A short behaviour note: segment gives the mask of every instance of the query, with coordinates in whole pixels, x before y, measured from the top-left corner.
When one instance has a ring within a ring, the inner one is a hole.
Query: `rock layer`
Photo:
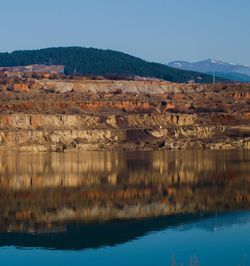
[[[2,72],[0,78],[0,151],[65,151],[80,150],[123,149],[129,150],[144,149],[206,149],[250,149],[250,84],[216,84],[212,85],[186,84],[178,84],[153,80],[137,81],[92,80],[84,78],[45,74],[19,73]]]

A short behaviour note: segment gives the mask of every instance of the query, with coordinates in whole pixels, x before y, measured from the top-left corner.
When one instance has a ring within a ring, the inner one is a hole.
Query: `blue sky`
[[[117,50],[132,54],[147,60],[165,63],[172,60],[181,59],[193,61],[209,58],[214,58],[236,63],[250,64],[250,0],[245,0],[2,0],[0,7],[0,51],[2,52],[20,49],[29,49],[59,46],[83,46]]]

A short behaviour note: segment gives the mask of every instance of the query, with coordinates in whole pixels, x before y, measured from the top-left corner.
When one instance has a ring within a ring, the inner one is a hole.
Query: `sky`
[[[212,58],[234,63],[250,64],[250,0],[245,0],[1,0],[0,11],[0,52],[10,52],[14,50],[33,49],[63,46],[76,46],[91,47],[116,50],[131,54],[146,60],[164,63],[175,60],[182,60],[195,61]]]

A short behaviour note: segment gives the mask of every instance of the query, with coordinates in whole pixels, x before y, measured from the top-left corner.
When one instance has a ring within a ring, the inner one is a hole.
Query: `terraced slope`
[[[84,78],[71,78],[63,76],[46,74],[15,73],[3,72],[0,78],[0,151],[61,151],[84,150],[119,149],[133,150],[166,149],[250,149],[250,84],[243,84],[189,85],[151,80],[143,81],[92,80]]]

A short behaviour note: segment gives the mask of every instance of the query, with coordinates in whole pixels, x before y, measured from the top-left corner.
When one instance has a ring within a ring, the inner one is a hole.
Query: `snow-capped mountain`
[[[216,76],[220,76],[226,78],[233,79],[234,80],[246,82],[250,82],[250,66],[223,62],[223,61],[212,59],[207,59],[209,60],[205,60],[197,62],[192,63],[185,61],[177,61],[171,62],[167,64],[168,66],[180,69],[187,70],[195,71],[203,73],[207,73],[210,74],[214,72]]]

